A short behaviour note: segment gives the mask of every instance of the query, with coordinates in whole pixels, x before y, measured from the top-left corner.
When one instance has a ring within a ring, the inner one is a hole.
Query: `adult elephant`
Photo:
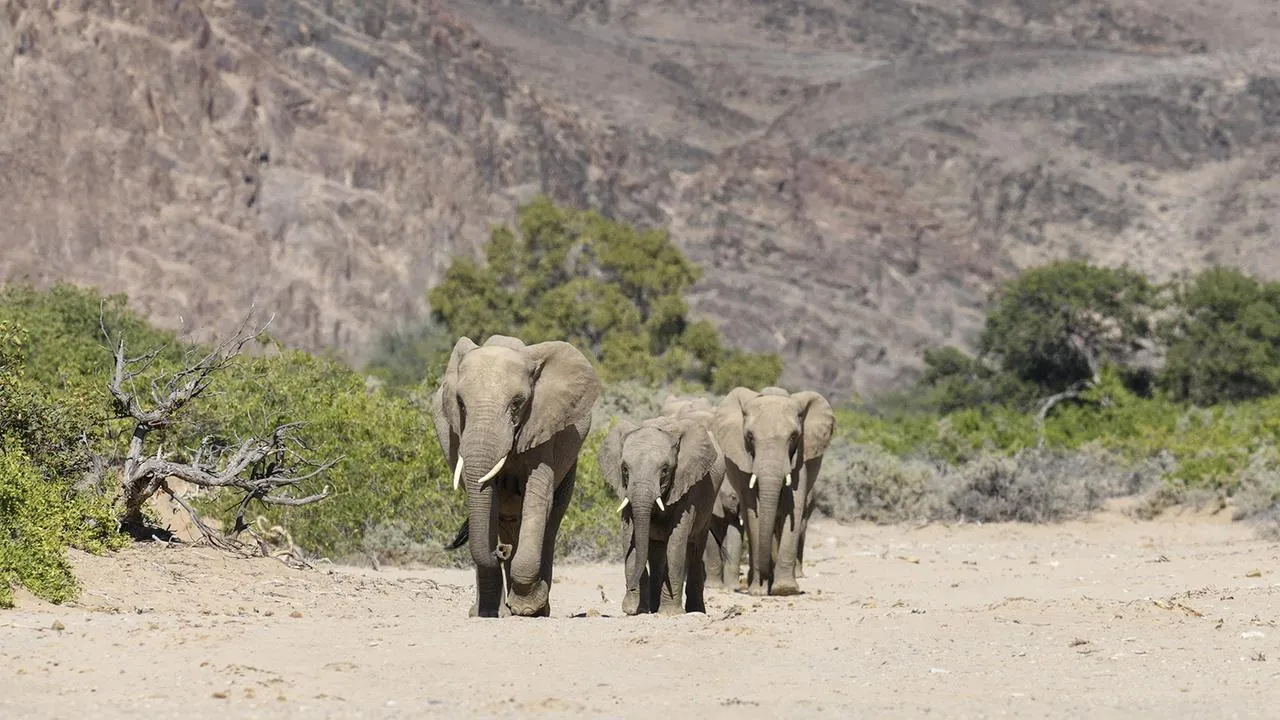
[[[567,342],[553,341],[527,345],[515,337],[493,335],[481,347],[466,336],[456,342],[441,384],[432,398],[433,417],[440,445],[453,471],[454,488],[464,482],[468,499],[468,518],[452,547],[468,541],[476,569],[477,598],[470,616],[495,617],[508,613],[524,616],[550,615],[549,591],[552,581],[552,561],[557,532],[572,495],[580,449],[590,429],[591,409],[601,390],[599,378],[585,355]],[[507,591],[504,607],[502,600],[504,573]]]
[[[791,392],[772,386],[759,391],[737,387],[724,398],[717,409],[713,432],[726,457],[726,479],[738,497],[739,511],[746,521],[749,557],[748,593],[752,595],[791,595],[799,593],[796,564],[803,556],[803,541],[807,522],[814,505],[814,486],[824,453],[834,429],[834,414],[825,397],[813,391]]]

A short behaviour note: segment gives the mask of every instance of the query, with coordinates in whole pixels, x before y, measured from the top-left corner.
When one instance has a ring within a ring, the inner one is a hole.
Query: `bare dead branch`
[[[120,419],[132,419],[134,427],[125,458],[123,477],[124,512],[122,523],[143,526],[142,507],[156,492],[163,491],[185,510],[204,538],[218,548],[244,554],[249,546],[234,537],[247,528],[242,516],[253,501],[269,505],[297,507],[317,502],[330,496],[327,485],[321,492],[302,496],[292,494],[288,489],[324,474],[343,458],[334,458],[321,463],[309,462],[297,448],[307,450],[305,445],[293,432],[301,423],[288,423],[276,426],[263,438],[243,438],[238,444],[218,451],[206,435],[194,452],[192,462],[180,463],[166,458],[162,444],[152,456],[143,451],[149,436],[170,426],[179,411],[206,392],[217,373],[229,367],[243,351],[245,346],[267,330],[275,316],[259,327],[252,327],[252,307],[231,335],[206,352],[188,348],[180,369],[151,377],[146,393],[150,400],[144,407],[136,381],[150,369],[165,347],[130,358],[123,336],[113,341],[100,315],[100,327],[114,349],[114,371],[107,385]],[[209,527],[190,504],[171,490],[165,479],[178,478],[204,489],[231,488],[242,492],[233,533],[227,536]],[[255,534],[261,547],[264,541]]]

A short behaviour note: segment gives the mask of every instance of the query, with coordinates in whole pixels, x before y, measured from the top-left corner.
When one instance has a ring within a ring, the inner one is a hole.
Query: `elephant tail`
[[[445,546],[445,549],[450,551],[458,549],[467,544],[469,540],[469,521],[464,519],[460,528],[454,538],[449,544]]]

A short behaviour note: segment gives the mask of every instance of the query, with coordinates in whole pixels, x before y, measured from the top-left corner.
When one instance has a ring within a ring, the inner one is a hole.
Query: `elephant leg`
[[[770,553],[770,543],[768,537],[757,543],[759,536],[758,529],[759,523],[757,514],[752,508],[745,513],[746,525],[745,530],[748,553],[748,577],[747,590],[748,594],[755,596],[769,595],[768,579],[760,577],[756,569],[756,558],[759,553]]]
[[[743,536],[741,528],[735,523],[731,523],[726,528],[724,545],[723,582],[725,587],[732,589],[738,589],[740,581],[739,576],[741,563]]]
[[[790,502],[784,501],[780,510],[784,512],[780,528],[775,534],[774,552],[775,556],[773,580],[769,594],[782,596],[799,594],[800,590],[796,578],[797,545],[803,518],[803,496],[797,497],[793,496]]]
[[[807,520],[802,523],[801,529],[798,534],[796,553],[795,578],[804,578],[803,559],[805,540],[805,534],[807,527]]]
[[[663,584],[663,592],[659,612],[663,614],[682,614],[686,611],[682,604],[689,565],[688,560],[692,538],[693,509],[688,507],[671,531],[666,547],[666,580]]]
[[[722,518],[713,517],[706,534],[704,556],[704,566],[707,577],[707,585],[714,587],[722,587],[726,584],[722,581],[728,574],[724,572],[725,556],[725,544],[728,525]]]
[[[514,615],[530,617],[544,617],[549,615],[549,583],[542,579],[543,567],[542,555],[553,501],[552,484],[554,473],[550,466],[544,463],[538,465],[530,474],[525,485],[521,522],[516,552],[511,561],[511,584],[506,601]]]
[[[648,612],[655,613],[661,611],[664,595],[668,593],[666,580],[667,574],[667,545],[666,541],[650,540],[648,573],[649,577],[647,599]]]
[[[816,494],[814,490],[816,478],[822,462],[822,458],[818,457],[805,462],[803,472],[805,498],[803,504],[803,512],[797,544],[796,555],[797,559],[796,568],[796,577],[804,577],[803,566],[803,557],[808,524],[816,506]]]
[[[694,537],[687,543],[686,558],[686,569],[687,577],[685,585],[686,600],[685,605],[685,612],[706,612],[704,593],[707,577],[707,572],[704,562],[704,556],[709,544],[708,540],[710,533],[704,532],[694,532]]]
[[[555,547],[560,526],[569,507],[576,480],[576,462],[555,491],[552,506],[548,516],[547,527],[543,538],[541,579],[550,587],[553,580],[553,562]]]

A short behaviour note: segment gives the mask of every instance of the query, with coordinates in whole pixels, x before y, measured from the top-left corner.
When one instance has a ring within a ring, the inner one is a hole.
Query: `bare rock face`
[[[1066,256],[1133,266],[1158,276],[1223,262],[1280,278],[1280,44],[1280,11],[1271,0],[957,0],[713,0],[695,3],[669,0],[159,0],[105,1],[9,0],[0,20],[0,279],[72,280],[127,293],[159,323],[221,329],[252,303],[278,315],[274,329],[292,344],[337,349],[357,361],[379,333],[412,323],[426,310],[424,295],[455,255],[475,253],[490,229],[535,192],[634,222],[671,225],[676,241],[707,271],[691,297],[695,313],[712,319],[736,346],[783,353],[787,385],[815,387],[838,399],[900,387],[914,378],[924,347],[975,342],[990,288],[1021,268]]]
[[[518,201],[538,190],[574,206],[595,205],[645,215],[614,196],[626,149],[609,137],[589,137],[568,113],[541,104],[467,27],[436,5],[423,3],[132,1],[12,4],[0,18],[0,97],[6,98],[0,129],[0,214],[4,219],[2,276],[76,280],[127,293],[159,322],[219,326],[254,304],[279,316],[275,328],[287,340],[310,348],[333,347],[356,354],[383,329],[411,319],[425,309],[424,293],[457,253],[474,253],[493,220],[509,216]]]

